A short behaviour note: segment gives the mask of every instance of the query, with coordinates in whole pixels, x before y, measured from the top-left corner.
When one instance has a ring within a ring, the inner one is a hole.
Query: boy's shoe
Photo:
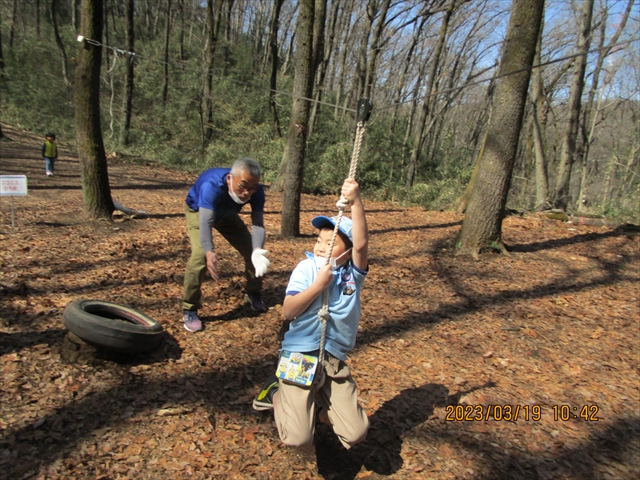
[[[253,408],[258,411],[273,409],[273,397],[274,393],[278,390],[279,384],[279,380],[273,373],[267,380],[264,384],[261,390],[258,394],[253,401]]]
[[[261,297],[260,292],[252,292],[245,295],[246,300],[250,305],[252,310],[259,312],[265,312],[268,310],[266,306]]]
[[[49,176],[53,176],[53,173],[50,171],[46,171],[46,175]]]
[[[198,316],[196,311],[184,310],[183,313],[184,328],[191,332],[196,332],[202,330],[202,323]]]

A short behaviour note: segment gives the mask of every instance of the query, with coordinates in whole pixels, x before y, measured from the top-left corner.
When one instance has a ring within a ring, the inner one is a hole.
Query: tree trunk
[[[581,99],[584,86],[584,77],[586,69],[587,53],[589,49],[591,34],[591,25],[594,0],[584,0],[582,7],[582,19],[578,41],[577,52],[583,54],[575,59],[574,69],[567,108],[569,115],[567,126],[562,141],[560,167],[555,191],[554,200],[556,208],[566,209],[569,202],[569,192],[571,173],[576,154],[576,143],[578,132],[581,104]]]
[[[531,71],[544,8],[544,0],[514,0],[499,69],[499,76],[508,72],[521,72],[497,79],[492,117],[487,132],[485,150],[475,184],[458,239],[458,254],[469,254],[476,258],[481,250],[487,247],[496,248],[506,253],[501,234],[501,227],[514,164],[523,117]]]
[[[629,0],[627,7],[620,21],[614,34],[611,38],[607,47],[605,47],[606,29],[608,25],[608,13],[605,5],[602,12],[603,16],[600,22],[600,36],[598,46],[598,58],[592,76],[591,86],[586,103],[583,110],[582,121],[582,136],[581,175],[580,185],[576,209],[581,210],[585,208],[587,204],[586,191],[587,174],[590,169],[589,157],[590,147],[594,140],[595,136],[595,130],[598,114],[600,110],[596,105],[594,112],[594,107],[599,88],[600,79],[603,69],[604,62],[606,58],[610,53],[613,45],[617,43],[630,15],[635,0]],[[598,104],[602,104],[602,96],[598,99]]]
[[[110,191],[106,159],[100,121],[100,87],[101,47],[84,41],[78,53],[78,63],[76,69],[74,102],[77,151],[80,162],[83,199],[86,215],[92,219],[110,219],[114,208]],[[87,38],[98,39],[102,38],[102,27],[103,5],[101,0],[82,0],[81,9],[81,30]]]
[[[285,0],[275,0],[274,6],[273,17],[271,22],[269,44],[270,44],[271,58],[270,90],[269,95],[269,107],[271,115],[273,129],[275,134],[278,138],[282,137],[275,98],[276,94],[277,84],[278,60],[279,60],[278,51],[278,44],[277,39],[279,24],[279,18],[282,5]]]
[[[3,51],[2,42],[2,35],[1,31],[2,19],[0,14],[0,78],[4,78],[4,68],[5,68]]]
[[[18,1],[14,0],[13,4],[12,13],[12,21],[10,30],[9,41],[9,46],[10,50],[13,49],[13,45],[15,36],[15,27],[17,20]]]
[[[338,121],[339,114],[344,111],[338,107],[342,99],[342,94],[345,86],[346,68],[346,62],[349,51],[348,45],[351,31],[351,23],[350,21],[354,6],[354,0],[350,0],[345,9],[343,15],[343,21],[340,31],[344,33],[342,44],[342,48],[339,63],[340,66],[339,75],[335,101],[334,120]]]
[[[486,132],[478,153],[472,174],[463,194],[455,201],[455,210],[457,214],[461,214],[465,213],[472,195],[476,182],[477,177],[482,161],[484,155],[487,137]]]
[[[68,76],[67,61],[67,57],[63,42],[61,38],[59,33],[57,21],[57,17],[56,13],[58,0],[51,0],[50,10],[56,43],[61,52],[62,58],[62,72],[64,84],[69,87],[70,83]]]
[[[438,71],[439,61],[443,50],[448,29],[449,22],[455,8],[456,0],[450,0],[450,4],[445,13],[441,26],[437,45],[433,54],[432,62],[430,71],[428,75],[428,82],[426,92],[426,96],[422,106],[414,135],[411,155],[407,171],[406,186],[407,189],[411,188],[414,182],[417,168],[419,155],[422,148],[426,123],[429,115],[432,96],[434,89],[436,76]]]
[[[395,125],[398,115],[403,88],[407,86],[407,82],[406,80],[409,70],[409,69],[413,62],[413,57],[415,49],[421,37],[422,30],[428,17],[424,16],[414,30],[411,43],[404,60],[403,65],[403,69],[398,81],[398,86],[394,95],[394,98],[392,102],[395,106],[393,110],[391,122],[391,132],[395,132]]]
[[[184,0],[179,0],[178,6],[179,6],[180,18],[180,22],[179,45],[179,56],[182,69],[184,67],[183,63],[185,59],[184,52],[184,33],[185,29],[184,24],[185,15],[184,10]]]
[[[547,162],[544,141],[544,126],[546,122],[545,100],[543,90],[542,70],[540,66],[532,71],[532,86],[533,106],[532,110],[533,122],[533,134],[535,157],[536,198],[535,203],[535,210],[538,211],[546,210],[551,206],[549,200],[548,183]],[[541,51],[542,31],[544,22],[544,18],[541,24],[541,31],[538,38],[534,60],[535,65],[541,64]]]
[[[359,98],[372,98],[373,90],[373,86],[375,83],[378,57],[382,49],[382,34],[386,25],[386,19],[390,4],[390,0],[382,0],[382,4],[380,7],[380,11],[371,42],[371,50],[365,70],[364,83],[364,87]]]
[[[80,20],[79,9],[81,0],[71,0],[71,24],[74,29],[74,31],[78,32],[80,27]]]
[[[314,39],[315,73],[315,82],[314,97],[315,101],[312,106],[309,124],[309,136],[312,135],[319,114],[320,106],[320,102],[322,99],[325,80],[332,51],[335,33],[335,28],[340,1],[334,1],[330,14],[328,30],[328,43],[323,34],[322,43],[322,49]],[[326,0],[320,2],[324,7],[324,11],[317,12],[321,16],[315,18],[315,24],[321,23],[323,32],[324,28],[326,15]]]
[[[134,85],[134,69],[135,63],[133,54],[135,46],[134,19],[134,0],[126,0],[125,23],[126,47],[128,52],[132,52],[125,57],[125,67],[126,71],[124,84],[123,107],[122,119],[119,140],[120,146],[127,146],[129,143],[129,139],[132,109],[132,104]]]
[[[207,0],[207,21],[209,37],[208,40],[207,63],[207,71],[204,92],[204,100],[205,106],[204,111],[206,116],[205,135],[205,145],[209,143],[213,137],[213,100],[212,96],[213,86],[213,75],[214,59],[217,42],[218,31],[220,24],[221,8],[224,0]]]
[[[41,34],[40,10],[40,0],[36,0],[36,29],[37,37],[40,38]]]
[[[283,180],[285,185],[281,226],[281,235],[289,237],[298,236],[300,232],[300,196],[301,196],[310,105],[308,100],[303,100],[302,97],[307,98],[311,96],[313,77],[313,42],[314,4],[313,0],[300,0],[297,40],[295,56],[295,75],[293,89],[293,100],[291,114],[291,122],[283,159],[285,166]]]
[[[226,21],[225,30],[225,39],[228,44],[232,41],[232,10],[235,0],[228,0],[227,3],[228,8],[227,9]]]
[[[366,17],[364,24],[362,36],[355,75],[356,81],[355,88],[356,98],[363,98],[366,81],[366,77],[368,60],[369,41],[373,25],[377,11],[377,0],[369,0],[366,9]]]
[[[171,10],[172,2],[171,0],[167,0],[166,14],[165,27],[164,50],[163,76],[163,80],[162,97],[163,105],[166,105],[167,98],[168,94],[169,72],[169,45],[171,26]]]

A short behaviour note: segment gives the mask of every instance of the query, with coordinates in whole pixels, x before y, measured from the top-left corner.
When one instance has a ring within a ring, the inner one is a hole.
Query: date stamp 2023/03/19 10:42
[[[544,416],[551,415],[554,421],[580,420],[585,421],[599,421],[598,414],[600,410],[598,405],[589,405],[573,406],[566,404],[546,406],[535,404],[531,405],[447,405],[445,421],[515,421],[519,420],[530,421],[541,421]]]

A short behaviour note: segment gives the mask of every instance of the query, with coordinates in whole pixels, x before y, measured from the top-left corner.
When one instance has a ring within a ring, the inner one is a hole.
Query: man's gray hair
[[[236,160],[233,165],[231,169],[231,173],[237,173],[240,171],[247,172],[250,176],[261,178],[261,168],[257,161],[253,159],[247,157],[243,157]]]

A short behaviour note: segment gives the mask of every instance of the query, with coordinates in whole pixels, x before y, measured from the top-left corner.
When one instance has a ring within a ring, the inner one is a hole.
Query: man
[[[218,260],[213,242],[212,229],[216,229],[244,258],[246,283],[245,287],[246,299],[254,311],[263,312],[267,309],[261,297],[262,278],[271,262],[266,257],[268,251],[263,249],[265,240],[264,217],[265,192],[260,182],[261,170],[259,165],[255,160],[248,158],[240,158],[234,162],[232,168],[212,168],[202,173],[190,190],[186,198],[185,214],[192,252],[187,264],[184,280],[183,313],[184,328],[191,332],[196,332],[202,329],[202,323],[196,312],[201,306],[201,284],[207,270],[216,283],[219,279],[217,268]],[[238,214],[247,202],[251,207],[252,230],[251,235]]]

